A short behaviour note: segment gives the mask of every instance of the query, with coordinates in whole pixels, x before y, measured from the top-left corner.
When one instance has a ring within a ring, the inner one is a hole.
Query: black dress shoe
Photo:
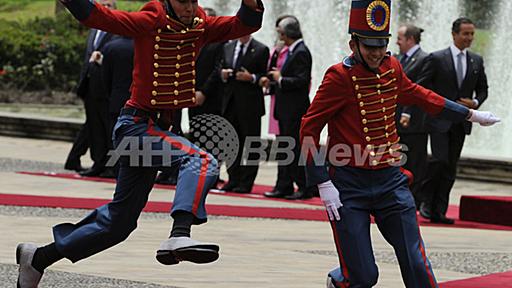
[[[441,216],[432,216],[430,219],[431,223],[446,224],[447,224],[451,225],[455,223],[455,220],[447,217],[443,215],[439,215]]]
[[[104,170],[105,169],[91,168],[86,170],[78,173],[80,174],[78,175],[85,177],[95,177],[100,175]]]
[[[102,178],[108,178],[113,179],[117,178],[117,175],[114,169],[107,168],[101,173],[98,176]]]
[[[299,191],[291,195],[285,197],[285,199],[290,200],[304,200],[313,198],[313,195],[310,193],[306,192],[303,190],[299,190]]]
[[[238,185],[237,184],[232,182],[229,182],[222,186],[223,187],[219,190],[232,192],[233,190],[233,189],[237,188]]]
[[[74,171],[79,172],[85,171],[86,169],[82,167],[80,163],[76,163],[66,162],[64,166],[65,171],[66,170],[70,170]]]
[[[427,219],[431,219],[431,213],[427,206],[424,202],[422,202],[419,207],[419,213],[423,218]]]
[[[236,187],[232,189],[233,194],[234,193],[243,194],[250,194],[252,189],[240,187]]]
[[[285,192],[278,190],[270,192],[265,192],[264,195],[265,197],[272,198],[284,198],[293,194],[293,192],[292,191],[288,192]]]

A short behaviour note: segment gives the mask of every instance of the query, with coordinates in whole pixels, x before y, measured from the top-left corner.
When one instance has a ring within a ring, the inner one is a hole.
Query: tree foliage
[[[58,90],[69,91],[75,86],[80,70],[87,30],[76,21],[66,12],[56,17],[38,18],[21,23],[10,21],[0,21],[0,88],[12,88],[24,90]]]

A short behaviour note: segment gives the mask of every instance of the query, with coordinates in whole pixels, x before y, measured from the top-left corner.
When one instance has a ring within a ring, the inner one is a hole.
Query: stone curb
[[[0,112],[0,135],[22,137],[41,139],[57,140],[73,142],[84,121],[82,120],[64,118],[48,117],[38,115],[34,115],[6,112]]]

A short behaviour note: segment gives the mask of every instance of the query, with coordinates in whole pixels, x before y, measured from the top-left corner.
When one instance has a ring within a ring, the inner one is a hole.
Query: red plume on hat
[[[389,32],[390,28],[391,6],[391,0],[353,0],[352,2],[349,27],[349,33],[354,36],[358,37],[362,43],[368,46],[386,46],[388,43],[391,36]]]

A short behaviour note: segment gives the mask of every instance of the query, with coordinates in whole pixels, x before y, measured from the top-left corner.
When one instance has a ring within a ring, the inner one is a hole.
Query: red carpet
[[[486,288],[490,287],[503,288],[512,288],[512,271],[508,271],[508,272],[492,274],[479,277],[471,278],[460,280],[445,282],[440,284],[440,288]]]
[[[210,215],[216,215],[242,217],[267,218],[320,221],[327,221],[326,213],[322,210],[286,208],[251,207],[228,205],[221,205],[207,204],[207,210]],[[80,198],[39,196],[12,194],[0,194],[0,205],[36,207],[64,208],[71,209],[93,209],[109,202],[108,199]],[[172,206],[172,202],[165,202],[149,201],[144,209],[145,212],[149,212],[168,213]]]
[[[70,179],[77,180],[97,182],[108,183],[116,183],[115,179],[104,178],[98,177],[82,177],[77,174],[73,173],[61,173],[39,172],[16,172],[20,174],[38,176],[42,176],[66,179]],[[289,202],[289,200],[281,199],[271,199],[263,196],[264,193],[272,190],[273,186],[261,185],[255,184],[251,194],[240,194],[236,193],[222,192],[210,191],[209,194],[223,195],[233,197],[256,199],[275,201]],[[297,200],[293,202],[295,203],[321,206],[322,204],[319,198],[312,198],[314,199],[302,200]],[[175,186],[169,185],[155,184],[153,188],[162,189],[175,189]]]
[[[512,226],[512,212],[512,197],[484,196],[462,196],[460,204],[460,219],[483,223],[510,226]]]
[[[327,220],[324,210],[318,210],[295,208],[250,207],[246,206],[225,205],[207,204],[207,210],[210,215],[216,215],[240,217],[269,218],[297,220],[322,221]],[[64,208],[71,209],[93,209],[109,202],[108,199],[64,197],[40,196],[12,194],[0,194],[0,205],[36,207]],[[419,222],[421,226],[433,226],[455,228],[469,228],[495,230],[507,230],[512,231],[512,227],[506,226],[491,225],[465,221],[457,221],[455,225],[448,225],[432,224],[418,216]],[[168,213],[172,205],[172,202],[165,202],[149,201],[143,211],[149,212]],[[459,211],[452,211],[451,214],[455,214]]]
[[[300,220],[322,221],[327,219],[323,210],[319,210],[287,208],[249,207],[243,206],[221,205],[213,205],[207,204],[208,214],[215,215],[246,217],[273,218]],[[37,207],[54,207],[84,209],[90,209],[95,208],[108,202],[107,200],[101,199],[94,199],[67,197],[49,197],[21,195],[1,194],[2,198],[0,200],[0,205],[28,206]],[[488,224],[459,220],[459,207],[451,204],[446,215],[451,218],[457,219],[455,225],[432,224],[428,220],[418,217],[418,221],[421,226],[432,226],[452,228],[466,228],[496,230],[505,230],[512,231],[512,227]],[[115,183],[115,179],[110,179],[95,177],[82,177],[76,174],[63,173],[19,172],[18,173],[26,175],[42,176],[87,181],[91,181],[109,183]],[[289,200],[265,198],[262,193],[272,190],[272,186],[258,185],[254,185],[252,193],[246,194],[210,192],[212,194],[234,197],[249,198],[270,201],[280,201],[289,202]],[[151,212],[170,212],[170,202],[148,202],[144,211]],[[319,198],[308,199],[310,200],[298,201],[292,203],[300,203],[318,206],[322,205]],[[156,184],[154,188],[167,189],[174,189],[174,186]]]

